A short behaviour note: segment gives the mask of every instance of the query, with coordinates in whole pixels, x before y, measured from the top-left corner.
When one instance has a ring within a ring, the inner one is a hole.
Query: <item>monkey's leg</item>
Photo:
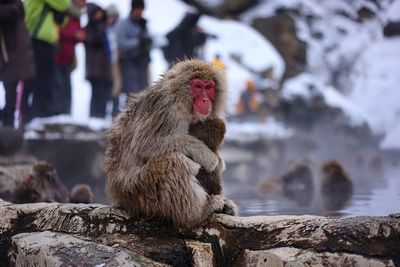
[[[209,195],[218,195],[222,193],[221,178],[219,174],[215,171],[210,173],[201,168],[196,176],[196,178],[204,189],[206,190]]]
[[[171,220],[175,225],[183,227],[190,228],[198,225],[215,211],[222,211],[226,202],[224,197],[220,196],[209,196],[202,186],[199,183],[195,176],[199,172],[200,165],[191,160],[182,153],[170,153],[151,159],[143,168],[139,180],[138,188],[140,188],[142,199],[140,208],[146,216],[152,216],[163,217]]]

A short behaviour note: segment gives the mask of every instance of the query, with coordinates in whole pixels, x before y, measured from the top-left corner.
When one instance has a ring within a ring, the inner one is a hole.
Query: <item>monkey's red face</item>
[[[211,113],[214,99],[215,91],[215,84],[214,80],[210,80],[206,81],[203,80],[198,78],[194,78],[191,82],[191,89],[194,95],[194,99],[193,106],[195,113],[201,116],[206,117]]]

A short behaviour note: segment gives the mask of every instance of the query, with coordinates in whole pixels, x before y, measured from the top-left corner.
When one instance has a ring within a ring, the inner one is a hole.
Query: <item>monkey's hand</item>
[[[225,203],[223,208],[221,212],[222,213],[229,215],[235,216],[238,215],[238,208],[234,202],[232,200],[225,198]]]
[[[190,135],[181,135],[180,137],[175,137],[171,144],[174,149],[182,152],[189,157],[194,161],[201,165],[206,171],[211,172],[215,170],[220,164],[220,161],[218,155],[212,151],[201,141],[194,137]]]
[[[220,162],[219,157],[205,146],[206,149],[202,150],[198,150],[197,153],[195,153],[190,155],[193,159],[193,160],[201,165],[206,171],[210,172],[214,171],[220,166]]]
[[[210,201],[212,209],[215,213],[220,213],[234,216],[239,214],[238,213],[238,208],[234,202],[224,196],[220,195],[213,195],[210,197]]]

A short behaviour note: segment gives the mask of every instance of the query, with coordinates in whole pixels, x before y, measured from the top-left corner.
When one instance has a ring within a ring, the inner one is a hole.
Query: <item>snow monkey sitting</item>
[[[199,182],[196,177],[201,167],[207,171],[220,173],[224,165],[223,160],[200,140],[189,134],[189,126],[198,122],[221,117],[224,107],[226,91],[226,82],[224,76],[212,65],[199,60],[186,60],[176,64],[160,78],[161,79],[147,89],[133,96],[128,100],[127,107],[117,116],[107,134],[109,142],[105,156],[104,166],[108,178],[107,183],[107,192],[112,201],[128,211],[131,216],[152,217],[157,217],[170,220],[177,226],[188,228],[196,227],[214,212],[225,212],[235,216],[237,212],[236,205],[230,200],[221,195],[210,195]]]

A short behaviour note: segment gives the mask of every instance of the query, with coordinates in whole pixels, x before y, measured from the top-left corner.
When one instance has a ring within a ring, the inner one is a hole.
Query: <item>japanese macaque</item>
[[[189,130],[189,134],[204,142],[213,152],[217,153],[219,147],[223,140],[224,136],[226,132],[226,127],[222,119],[211,119],[210,120],[202,121],[196,123],[190,126]],[[217,171],[208,172],[203,168],[201,168],[196,176],[200,183],[202,187],[206,190],[208,194],[212,194],[217,195],[222,193],[221,176]]]
[[[284,195],[290,199],[295,200],[298,204],[303,205],[309,205],[311,202],[313,197],[314,183],[313,173],[311,168],[308,163],[301,163],[290,169],[282,175],[281,179],[283,183],[283,189]]]
[[[154,217],[169,220],[176,226],[190,228],[200,225],[213,212],[225,212],[232,215],[237,214],[237,209],[234,203],[221,195],[209,195],[196,178],[201,167],[207,171],[220,173],[224,166],[223,160],[200,140],[189,134],[189,126],[198,122],[221,117],[224,107],[226,91],[226,82],[224,76],[213,65],[197,60],[186,60],[176,64],[162,76],[160,80],[147,89],[129,98],[126,108],[116,117],[112,126],[107,133],[109,143],[105,156],[104,166],[108,178],[107,183],[107,192],[112,201],[123,208],[132,216],[139,216],[147,218]]]
[[[336,160],[332,160],[324,163],[321,169],[322,174],[321,185],[321,193],[322,195],[324,208],[328,211],[333,211],[338,210],[344,207],[351,197],[353,193],[353,184],[351,180],[340,164]]]
[[[15,191],[12,198],[12,203],[24,203],[47,202],[60,202],[64,203],[69,202],[69,193],[67,189],[61,182],[54,167],[50,163],[43,161],[39,161],[33,165],[32,170],[30,174],[27,178]]]
[[[262,198],[268,198],[276,196],[278,194],[282,194],[289,199],[294,201],[302,206],[310,205],[314,195],[314,177],[312,169],[311,164],[307,159],[305,162],[299,163],[285,171],[283,175],[276,179],[266,179],[258,183],[257,188],[257,194]]]
[[[92,202],[93,196],[92,190],[90,186],[86,184],[77,184],[72,188],[70,196],[70,202],[73,203],[83,203],[88,204]]]

